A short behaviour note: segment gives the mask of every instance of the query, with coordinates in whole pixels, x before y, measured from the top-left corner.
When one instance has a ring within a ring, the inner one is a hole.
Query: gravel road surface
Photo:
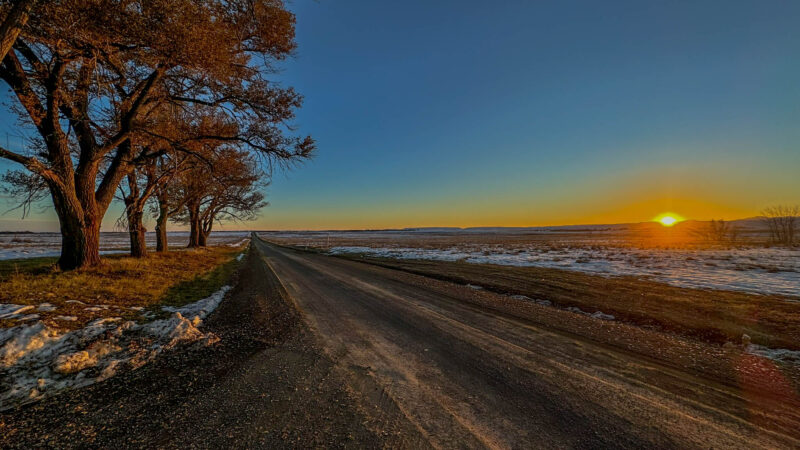
[[[705,377],[662,364],[648,356],[632,353],[520,318],[466,301],[470,288],[348,260],[284,248],[254,240],[331,357],[353,373],[368,373],[400,408],[426,440],[436,447],[565,448],[615,447],[732,448],[787,447],[798,446],[797,436],[769,431],[755,423],[773,420],[769,412],[758,411],[740,387],[719,383]],[[596,319],[576,317],[591,326]]]

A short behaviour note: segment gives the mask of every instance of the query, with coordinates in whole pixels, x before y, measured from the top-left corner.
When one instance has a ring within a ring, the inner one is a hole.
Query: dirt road
[[[756,448],[793,447],[800,444],[788,427],[779,432],[768,431],[774,421],[786,420],[785,411],[760,411],[743,389],[659,363],[656,359],[612,347],[501,312],[489,310],[467,300],[469,288],[347,260],[274,246],[253,240],[330,355],[345,372],[374,380],[430,444],[439,447],[483,447],[518,448],[591,447]],[[586,318],[586,326],[592,326],[592,319]]]
[[[721,359],[698,352],[677,351],[673,361],[658,350],[674,341],[650,331],[519,302],[481,290],[369,264],[278,247],[255,240],[238,276],[236,286],[203,327],[221,338],[215,345],[170,352],[141,368],[82,389],[71,391],[0,414],[0,448],[623,448],[797,448],[800,444],[800,407],[790,383],[787,391],[753,389],[761,385],[774,386],[767,370],[759,377],[724,376],[710,366]],[[609,330],[639,344],[631,347],[607,340]],[[640,349],[653,349],[653,358]]]

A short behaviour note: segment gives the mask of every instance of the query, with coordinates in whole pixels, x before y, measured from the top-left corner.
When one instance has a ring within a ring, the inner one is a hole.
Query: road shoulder
[[[372,400],[380,403],[380,393],[359,400],[333,361],[321,352],[297,313],[281,295],[277,280],[260,258],[259,251],[250,250],[231,295],[208,320],[205,328],[221,337],[214,346],[170,352],[152,364],[87,388],[69,392],[0,415],[0,448],[100,446],[131,447],[383,447],[396,436],[407,436],[412,430],[397,417],[391,421],[370,419],[364,412]]]

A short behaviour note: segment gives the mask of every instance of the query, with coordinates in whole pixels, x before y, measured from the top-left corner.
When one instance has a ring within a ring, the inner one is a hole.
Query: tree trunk
[[[127,210],[128,231],[129,231],[131,247],[130,253],[132,257],[143,258],[147,256],[147,252],[145,236],[146,229],[143,225],[143,208],[136,205],[131,205]]]
[[[200,221],[199,206],[189,206],[188,209],[189,212],[190,232],[188,247],[193,248],[200,246],[200,236],[202,228]]]
[[[158,198],[159,208],[159,215],[157,219],[156,230],[157,239],[156,250],[158,252],[168,252],[167,228],[167,224],[169,213],[168,203],[164,195],[159,194]]]
[[[101,262],[99,252],[99,226],[83,227],[71,222],[62,227],[62,249],[58,264],[61,270],[70,270],[95,266],[100,265]]]
[[[199,244],[203,247],[207,247],[207,239],[211,231],[213,224],[213,218],[200,221],[199,234],[200,240]]]
[[[59,269],[66,270],[71,270],[99,265],[101,263],[99,252],[99,221],[94,225],[85,227],[81,226],[74,221],[69,221],[61,224],[62,236],[62,246],[61,255],[58,261]]]
[[[84,211],[75,199],[51,187],[53,203],[59,220],[61,235],[61,254],[57,264],[61,270],[70,270],[100,265],[99,245],[100,227],[102,215]]]
[[[194,248],[199,246],[199,227],[196,221],[191,221],[190,226],[190,230],[189,241],[187,247]]]
[[[199,239],[198,246],[202,247],[206,247],[207,245],[207,241],[208,233],[203,230],[200,230],[199,235]]]

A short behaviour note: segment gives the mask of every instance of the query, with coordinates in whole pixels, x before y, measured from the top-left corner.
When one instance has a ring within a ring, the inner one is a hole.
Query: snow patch
[[[606,314],[600,311],[597,311],[589,316],[603,320],[607,320],[611,321],[615,320],[615,316],[610,314]]]
[[[68,316],[60,315],[54,317],[55,320],[66,321],[77,321],[77,317],[75,316]]]
[[[566,307],[565,310],[583,315],[602,320],[606,320],[611,321],[615,320],[615,316],[610,314],[606,314],[601,311],[597,311],[593,313],[591,313],[584,311],[579,308],[575,307]]]
[[[524,295],[512,295],[508,297],[516,300],[520,300],[525,301],[534,302],[540,305],[547,306],[552,306],[552,302],[548,300],[542,299],[534,299]]]
[[[202,322],[220,303],[231,287],[225,286],[209,297],[181,307],[163,307],[173,313],[169,318],[140,324],[117,317],[97,319],[81,329],[67,332],[49,327],[41,322],[0,330],[0,412],[18,404],[42,398],[64,389],[80,387],[104,380],[126,369],[135,369],[150,361],[161,352],[178,345],[197,342],[207,345],[219,339],[212,333],[205,333],[198,329]],[[57,316],[57,320],[76,321],[75,316]]]
[[[42,322],[38,322],[29,326],[19,326],[6,329],[0,329],[0,359],[0,368],[7,368],[12,366],[21,358],[26,355],[41,349],[58,338],[58,332],[46,326]]]
[[[246,244],[249,243],[250,239],[249,237],[243,239],[238,242],[234,243],[230,243],[226,245],[229,247],[238,247]]]
[[[223,286],[220,290],[214,293],[210,296],[206,298],[182,307],[172,307],[166,306],[162,308],[164,311],[171,312],[177,312],[184,316],[191,317],[197,316],[201,319],[203,319],[215,309],[223,299],[225,295],[231,288],[230,286]]]
[[[29,311],[35,307],[31,305],[2,304],[0,305],[0,319],[5,319],[18,317],[24,312]]]
[[[15,319],[19,322],[22,322],[39,319],[41,315],[37,314],[27,314],[17,318]]]
[[[745,351],[750,354],[770,359],[776,361],[791,364],[800,365],[800,351],[784,349],[774,349],[755,344],[748,344]]]

